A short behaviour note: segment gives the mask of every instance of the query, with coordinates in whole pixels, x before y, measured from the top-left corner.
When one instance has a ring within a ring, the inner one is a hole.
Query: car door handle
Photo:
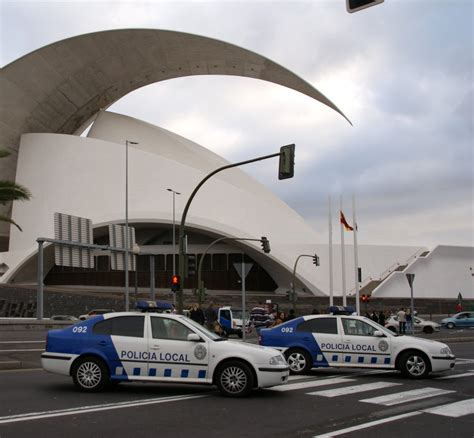
[[[97,345],[102,346],[106,346],[110,344],[106,341],[101,341],[97,343],[99,344]]]
[[[157,345],[154,345],[149,348],[152,350],[159,350],[161,347]]]
[[[352,342],[351,341],[350,339],[343,339],[343,342],[348,343]]]

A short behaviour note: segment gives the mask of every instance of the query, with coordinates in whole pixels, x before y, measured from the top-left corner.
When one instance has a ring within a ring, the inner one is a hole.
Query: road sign
[[[408,282],[411,288],[413,286],[414,278],[415,278],[415,274],[407,273],[406,275]]]
[[[253,265],[252,263],[244,263],[244,278],[246,278]],[[241,279],[242,277],[242,263],[234,263],[233,265],[240,277]]]
[[[55,239],[74,243],[93,244],[93,240],[92,223],[90,219],[70,215],[56,212],[54,214],[54,221]],[[55,264],[59,266],[65,266],[83,268],[94,268],[94,263],[93,250],[89,248],[83,248],[70,245],[63,245],[54,243],[55,255]]]

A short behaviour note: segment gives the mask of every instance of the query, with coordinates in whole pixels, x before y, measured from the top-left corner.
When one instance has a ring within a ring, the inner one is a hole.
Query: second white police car
[[[315,367],[355,367],[389,369],[397,369],[407,377],[416,379],[426,377],[429,372],[439,372],[451,369],[455,364],[455,357],[447,345],[440,342],[409,336],[400,336],[367,318],[353,315],[311,315],[297,318],[271,328],[261,330],[259,336],[260,345],[273,347],[283,352],[288,362],[291,374],[303,374]]]
[[[224,339],[210,332],[197,323],[182,315],[132,312],[123,312],[97,316],[64,329],[48,331],[46,350],[42,355],[42,366],[46,371],[71,376],[76,386],[83,391],[99,391],[109,383],[128,381],[142,381],[176,383],[196,383],[216,385],[223,395],[237,397],[246,395],[254,388],[269,387],[286,383],[289,375],[289,367],[282,354],[274,349]]]

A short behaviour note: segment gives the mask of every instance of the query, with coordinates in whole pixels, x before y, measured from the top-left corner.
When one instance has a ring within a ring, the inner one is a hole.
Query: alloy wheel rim
[[[292,371],[298,372],[303,370],[306,365],[306,360],[303,354],[299,353],[294,353],[289,356],[288,360],[289,366]]]
[[[425,361],[419,356],[411,356],[407,361],[407,369],[410,374],[414,376],[418,376],[422,375],[425,371],[426,367]]]
[[[247,377],[244,371],[239,367],[229,367],[224,370],[221,376],[221,383],[224,388],[229,392],[235,394],[240,392],[246,387],[247,381]]]
[[[101,369],[96,363],[92,362],[85,362],[79,366],[77,373],[77,378],[79,382],[83,387],[88,388],[92,388],[96,386],[100,383],[102,375]]]

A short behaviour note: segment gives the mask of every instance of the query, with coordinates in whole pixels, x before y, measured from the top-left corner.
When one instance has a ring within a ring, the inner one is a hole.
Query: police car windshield
[[[185,316],[181,316],[181,318],[186,320],[186,322],[190,324],[199,332],[200,332],[205,335],[209,338],[215,341],[222,341],[226,339],[222,338],[218,335],[208,330],[204,327],[198,323],[191,319]]]

